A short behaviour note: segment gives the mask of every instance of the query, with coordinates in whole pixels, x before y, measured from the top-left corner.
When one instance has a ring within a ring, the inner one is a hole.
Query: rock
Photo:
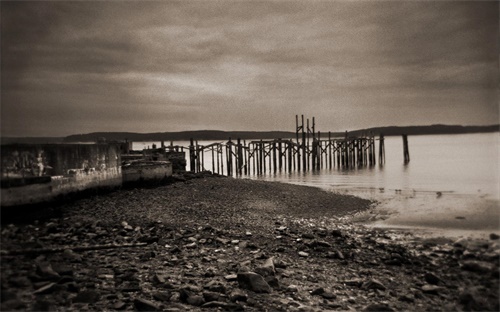
[[[56,288],[56,283],[50,283],[46,285],[41,287],[33,292],[33,294],[37,295],[40,294],[46,294],[51,293],[55,291],[57,287]]]
[[[273,257],[271,257],[266,260],[263,265],[255,269],[255,272],[264,277],[270,276],[274,276],[275,274],[275,270]]]
[[[423,285],[421,289],[423,293],[438,295],[440,291],[444,290],[443,289],[442,287],[433,285]]]
[[[494,270],[494,267],[491,263],[481,261],[473,260],[462,261],[462,269],[465,270],[474,272],[479,273],[485,273],[490,272]]]
[[[393,312],[394,310],[389,305],[381,303],[374,303],[376,304],[371,304],[364,308],[363,311],[370,311],[387,312]]]
[[[160,307],[151,301],[140,298],[136,298],[133,303],[135,308],[139,311],[161,311]]]
[[[361,288],[366,290],[373,289],[386,290],[386,288],[383,283],[382,283],[376,279],[372,279],[368,281],[367,281],[362,284]]]
[[[216,292],[203,292],[203,297],[206,302],[217,301],[219,301],[221,296],[221,294]]]
[[[205,303],[205,301],[202,297],[198,295],[194,295],[188,288],[181,288],[179,292],[180,297],[179,298],[181,302],[186,303],[190,305],[196,306],[200,306]]]
[[[90,290],[86,290],[76,294],[78,295],[74,298],[73,299],[73,303],[93,303],[99,300],[100,296],[96,291]]]
[[[315,247],[316,246],[327,248],[331,248],[332,246],[331,244],[325,241],[315,241],[314,245],[315,243]]]
[[[121,301],[118,301],[113,304],[113,309],[117,310],[121,310],[123,309],[128,305],[125,302]]]
[[[246,289],[251,290],[257,293],[269,293],[272,291],[269,285],[264,279],[263,277],[256,273],[252,272],[247,272],[243,273],[237,273],[238,282],[240,287]]]
[[[153,294],[153,298],[156,300],[164,302],[169,302],[172,294],[171,293],[167,291],[162,291],[164,292],[154,292]]]
[[[331,235],[335,237],[342,237],[344,236],[341,230],[337,229],[333,229],[335,230],[332,230]]]
[[[491,233],[489,236],[490,239],[493,240],[498,240],[500,237],[499,235],[495,233]]]
[[[279,289],[280,287],[280,285],[278,279],[274,276],[267,276],[266,278],[265,276],[265,280],[272,288]]]
[[[301,257],[308,257],[309,255],[309,253],[301,251],[297,254]]]
[[[437,285],[440,281],[439,277],[438,277],[432,273],[428,272],[426,274],[425,272],[424,278],[426,282],[433,285]]]
[[[205,302],[205,301],[202,296],[196,295],[192,295],[188,297],[186,301],[187,304],[195,306],[200,306],[204,304]]]
[[[301,235],[302,238],[309,239],[313,239],[315,238],[314,234],[310,233],[305,233]]]
[[[226,293],[226,286],[214,280],[212,280],[203,287],[208,290],[211,291],[222,293]]]
[[[57,280],[61,277],[60,276],[57,272],[54,271],[50,263],[48,262],[41,262],[37,264],[36,272],[39,275],[43,278],[45,278],[51,280]]]
[[[312,291],[311,290],[311,295],[315,296],[317,295],[321,295],[325,292],[324,288],[320,287],[318,288],[317,288]]]
[[[286,289],[287,292],[295,293],[299,291],[299,289],[297,285],[289,285]]]
[[[236,281],[237,279],[237,275],[235,274],[229,274],[231,275],[227,275],[223,277],[228,281]]]
[[[413,296],[406,294],[405,295],[401,295],[398,299],[400,301],[406,302],[413,303],[415,299],[414,298]]]
[[[330,292],[325,292],[321,294],[321,298],[322,297],[325,299],[329,300],[336,299],[337,297],[334,293]]]
[[[240,290],[240,289],[236,289],[231,292],[229,297],[230,301],[235,302],[237,301],[246,302],[248,298],[247,294]]]
[[[229,303],[218,301],[212,301],[202,305],[201,308],[210,308],[221,309],[227,311],[244,311],[244,307],[238,304],[234,303]]]

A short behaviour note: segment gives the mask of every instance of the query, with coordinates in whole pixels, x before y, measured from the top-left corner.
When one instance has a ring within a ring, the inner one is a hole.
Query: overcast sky
[[[296,114],[316,117],[317,129],[321,131],[342,131],[377,126],[447,124],[483,125],[499,123],[498,76],[498,36],[499,2],[436,1],[178,1],[26,2],[1,1],[1,136],[59,136],[100,131],[156,132],[211,129],[226,130],[277,130],[294,131]]]

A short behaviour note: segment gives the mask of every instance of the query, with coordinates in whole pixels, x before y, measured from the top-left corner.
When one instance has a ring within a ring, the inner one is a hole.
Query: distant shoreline
[[[230,131],[208,130],[199,130],[195,131],[170,132],[152,133],[118,132],[99,132],[84,134],[71,135],[64,137],[1,137],[1,144],[24,143],[31,143],[40,144],[45,143],[78,142],[95,142],[100,139],[104,138],[108,141],[123,141],[125,140],[137,142],[158,141],[186,141],[192,138],[196,140],[227,140],[231,137],[234,141],[238,138],[246,140],[253,139],[276,139],[280,138],[285,139],[295,138],[295,132],[279,131]],[[346,135],[353,136],[370,135],[379,136],[382,134],[385,136],[395,136],[404,134],[411,135],[469,134],[474,133],[491,133],[500,131],[500,125],[478,126],[442,125],[414,126],[396,127],[398,126],[378,127],[348,131]],[[347,132],[333,132],[329,134],[333,138],[344,137]],[[328,132],[321,132],[321,138],[328,138]]]

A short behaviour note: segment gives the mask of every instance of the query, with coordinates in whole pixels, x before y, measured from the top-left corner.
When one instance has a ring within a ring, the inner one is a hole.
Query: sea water
[[[375,201],[378,205],[372,210],[356,217],[361,221],[366,221],[369,226],[417,229],[440,235],[457,236],[484,236],[492,232],[499,233],[500,221],[500,156],[500,133],[490,133],[449,135],[417,135],[408,137],[409,144],[410,160],[409,164],[404,164],[402,138],[398,136],[385,137],[385,164],[368,167],[347,169],[337,168],[316,171],[267,173],[260,175],[251,174],[242,178],[281,182],[318,187],[333,192],[358,196]],[[212,170],[211,152],[206,152],[204,168]],[[134,150],[153,145],[154,142],[134,142]],[[188,147],[189,142],[174,142],[174,144]],[[201,145],[212,143],[199,141]]]

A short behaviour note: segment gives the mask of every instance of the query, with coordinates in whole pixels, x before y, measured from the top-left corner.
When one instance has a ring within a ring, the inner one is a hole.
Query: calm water
[[[448,235],[470,235],[462,231],[475,231],[479,234],[488,232],[498,232],[500,221],[500,184],[499,180],[500,164],[499,150],[500,146],[500,133],[488,134],[442,135],[432,135],[412,136],[408,137],[411,162],[407,165],[403,165],[403,146],[401,137],[386,137],[385,143],[386,153],[386,162],[384,166],[375,166],[370,168],[348,169],[329,169],[313,172],[266,174],[259,176],[249,175],[247,178],[282,182],[319,187],[333,192],[351,194],[379,202],[376,209],[359,218],[369,219],[371,225],[389,227],[440,229]],[[205,153],[205,168],[211,170],[211,153]],[[154,142],[134,142],[134,150],[150,145]],[[177,145],[188,146],[189,142],[173,142]],[[212,142],[198,142],[203,145]]]

